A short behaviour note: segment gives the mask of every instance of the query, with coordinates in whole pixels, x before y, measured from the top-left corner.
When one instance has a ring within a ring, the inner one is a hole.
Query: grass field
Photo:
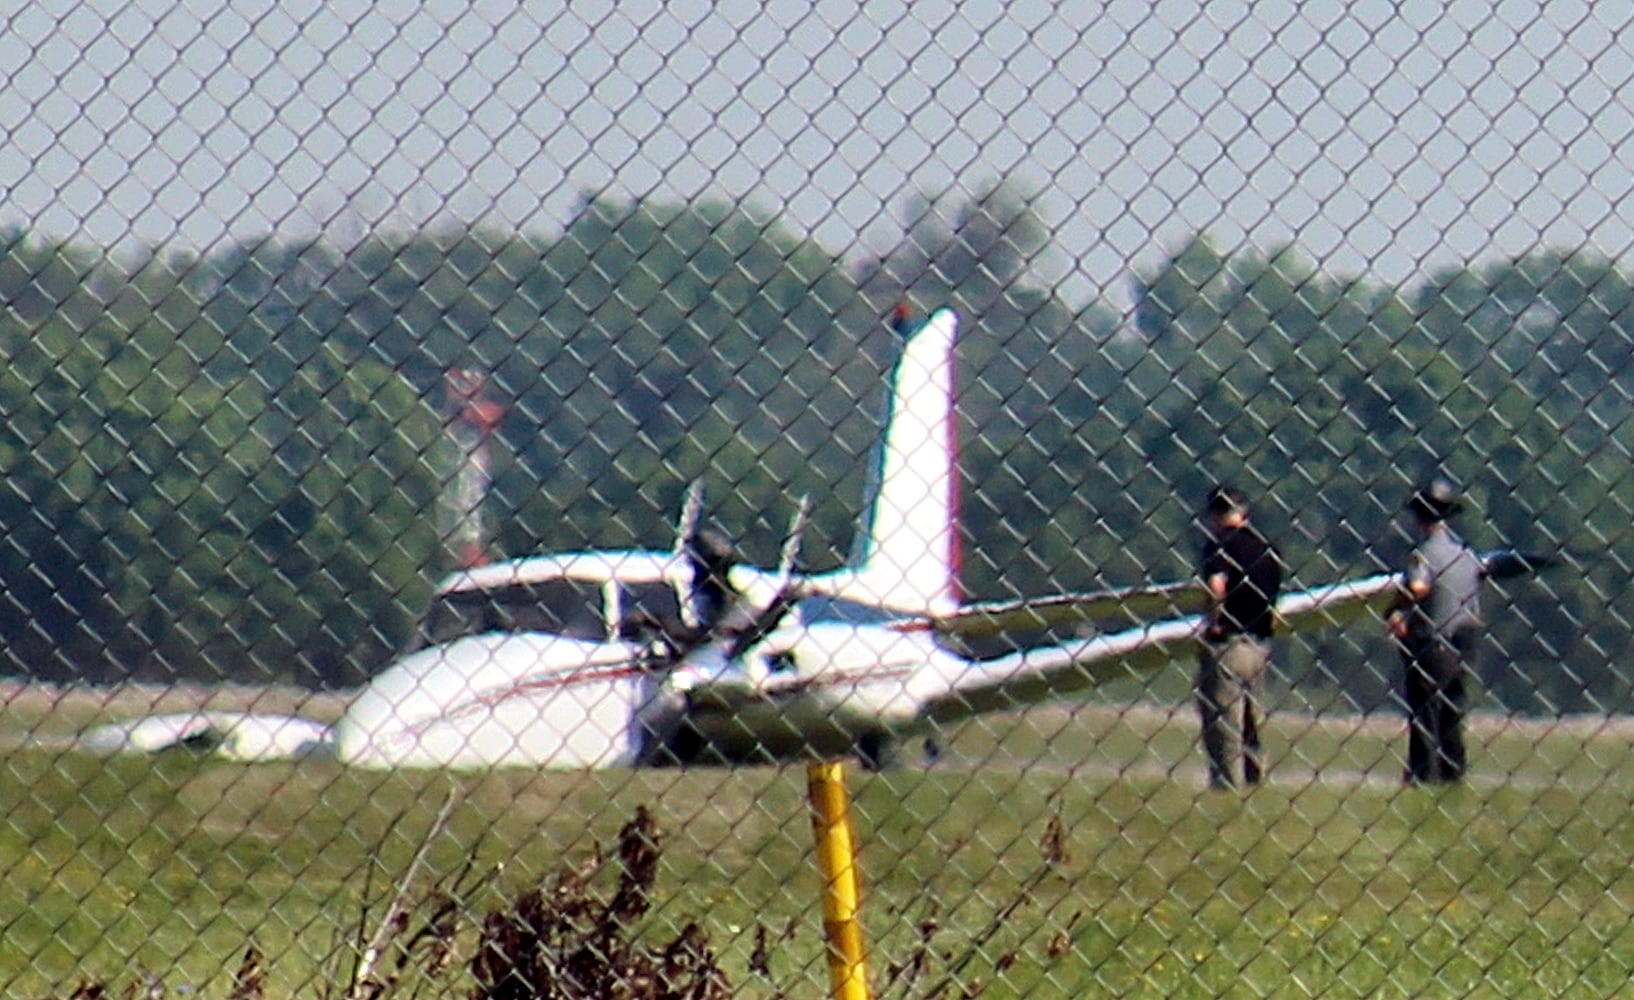
[[[1475,774],[1468,788],[1401,790],[1399,720],[1277,715],[1272,737],[1275,781],[1245,796],[1204,792],[1189,711],[1102,705],[984,721],[949,734],[947,757],[932,768],[850,777],[865,893],[864,917],[876,996],[918,997],[981,987],[981,996],[1614,996],[1634,973],[1634,722],[1588,719],[1548,725],[1486,718],[1471,722]],[[59,738],[111,706],[13,694],[0,766],[0,994],[19,997],[67,996],[84,981],[121,991],[160,980],[173,996],[229,997],[241,958],[252,943],[264,958],[267,997],[341,996],[351,943],[374,928],[420,849],[430,842],[415,898],[461,875],[467,955],[482,916],[551,873],[609,850],[621,826],[644,804],[659,822],[663,849],[646,935],[664,941],[698,920],[739,997],[824,996],[826,972],[803,767],[645,772],[452,774],[354,771],[326,763],[234,766],[183,756],[105,759],[61,748]],[[405,981],[431,995],[469,996],[470,982],[459,965],[435,982]],[[451,793],[455,807],[437,837],[428,836]]]

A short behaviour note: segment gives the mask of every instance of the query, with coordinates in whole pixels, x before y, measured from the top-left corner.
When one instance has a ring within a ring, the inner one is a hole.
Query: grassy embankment
[[[932,769],[851,777],[861,847],[871,971],[877,995],[917,997],[947,980],[987,985],[987,995],[1287,995],[1558,995],[1576,982],[1591,996],[1617,992],[1634,968],[1634,738],[1628,725],[1589,721],[1550,726],[1482,720],[1471,726],[1478,769],[1470,788],[1436,791],[1398,788],[1400,722],[1279,717],[1273,737],[1277,781],[1246,796],[1203,793],[1189,712],[1101,707],[990,721],[951,734],[948,760]],[[638,806],[649,805],[664,835],[649,936],[668,941],[689,920],[699,920],[739,996],[822,996],[826,981],[803,769],[461,775],[364,772],[321,763],[233,767],[182,756],[106,760],[58,749],[22,747],[0,760],[1,992],[10,996],[64,996],[86,980],[120,990],[151,977],[202,997],[227,997],[247,946],[262,953],[268,997],[339,996],[350,942],[374,927],[453,789],[458,804],[431,848],[415,894],[449,883],[475,853],[459,944],[469,952],[479,918],[552,872],[607,848]],[[470,982],[458,965],[438,983],[450,995],[469,995]]]

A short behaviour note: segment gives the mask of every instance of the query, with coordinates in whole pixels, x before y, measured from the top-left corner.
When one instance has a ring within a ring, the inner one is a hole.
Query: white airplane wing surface
[[[196,747],[233,761],[269,761],[330,754],[332,737],[327,726],[311,720],[289,716],[234,712],[202,711],[151,716],[97,727],[82,735],[81,744],[92,751],[106,753],[150,753],[178,747]]]
[[[1115,616],[1125,616],[1144,621],[1159,621],[1179,615],[1197,613],[1202,609],[1204,590],[1198,581],[1177,582],[1001,602],[975,602],[931,617],[932,627],[937,633],[956,639],[986,638],[1001,635],[1103,622]]]
[[[975,664],[952,683],[950,691],[929,700],[924,713],[934,721],[949,722],[985,713],[1025,707],[1085,690],[1114,679],[1152,670],[1192,654],[1202,620],[1195,614],[1056,645],[1039,647]],[[1397,592],[1398,578],[1395,574],[1381,574],[1283,595],[1278,603],[1279,635],[1333,626],[1380,611]]]

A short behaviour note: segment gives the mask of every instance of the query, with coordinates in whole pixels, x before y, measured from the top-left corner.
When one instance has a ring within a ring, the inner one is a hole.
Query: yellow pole
[[[849,816],[844,767],[839,761],[808,765],[808,791],[811,804],[818,862],[824,881],[824,923],[830,979],[834,1000],[870,1000],[864,957],[863,937],[860,921],[860,880],[856,864],[855,842]]]

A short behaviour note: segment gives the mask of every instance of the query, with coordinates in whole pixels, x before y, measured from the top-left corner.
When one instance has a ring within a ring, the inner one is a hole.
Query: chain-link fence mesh
[[[1634,420],[1631,21],[1607,3],[1001,3],[363,4],[64,0],[0,18],[0,470],[1,991],[10,996],[407,997],[789,997],[827,994],[829,949],[803,761],[849,759],[868,984],[874,996],[1614,996],[1634,971],[1634,726],[1629,725]],[[1286,611],[1262,679],[1265,571],[1253,530],[1279,550]],[[1216,721],[1227,772],[1209,768],[1201,719],[1239,714],[1246,699],[1267,710],[1254,732]],[[1419,519],[1406,501],[1439,476],[1456,494],[1427,496]],[[1234,763],[1243,735],[1261,782]]]

